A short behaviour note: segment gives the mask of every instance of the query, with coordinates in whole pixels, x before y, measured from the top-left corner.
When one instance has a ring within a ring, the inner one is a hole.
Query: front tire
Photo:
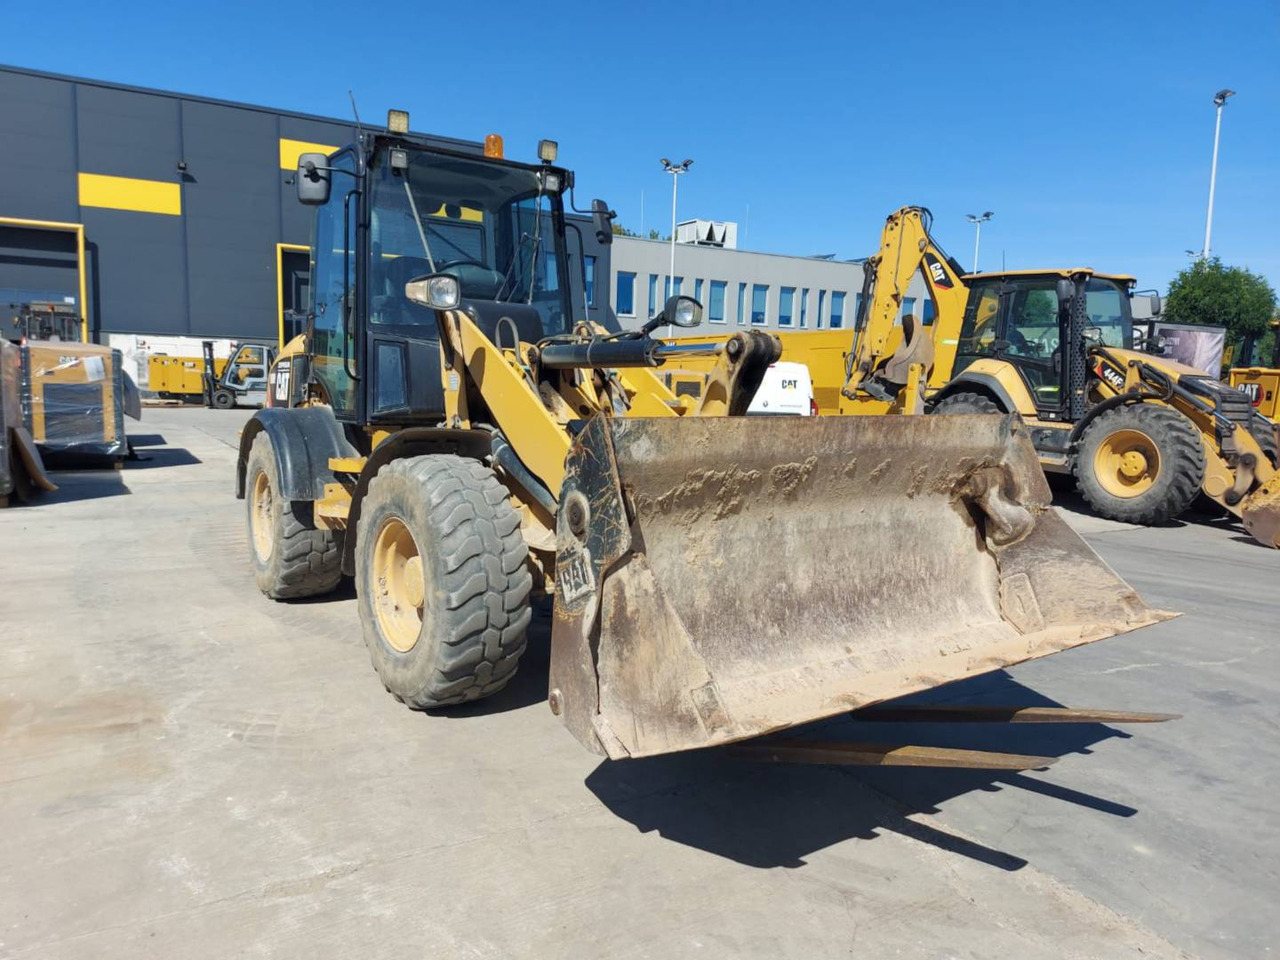
[[[214,392],[212,399],[212,404],[215,409],[226,410],[232,409],[236,406],[234,394],[229,391],[223,390],[218,390]]]
[[[269,436],[260,432],[253,440],[246,466],[246,516],[250,558],[259,588],[269,597],[279,600],[315,596],[331,592],[341,580],[342,537],[340,532],[316,528],[311,502],[286,500],[280,497],[276,460]]]
[[[1001,407],[987,396],[972,392],[960,392],[949,396],[938,402],[930,412],[939,415],[964,414],[1001,414],[1005,412]]]
[[[362,501],[357,533],[356,578],[359,611],[373,666],[389,692],[414,709],[426,709],[479,699],[500,691],[514,675],[526,642],[526,631],[531,618],[529,599],[532,578],[526,566],[527,548],[520,531],[520,520],[496,474],[481,462],[450,455],[428,455],[392,461],[379,470]]]
[[[1104,411],[1084,430],[1074,467],[1079,492],[1096,512],[1107,519],[1145,525],[1161,524],[1177,517],[1190,507],[1201,490],[1206,470],[1206,454],[1197,428],[1174,409],[1152,403],[1136,403]]]
[[[1277,443],[1276,434],[1272,424],[1262,417],[1255,414],[1250,421],[1250,433],[1269,460],[1273,467],[1280,466]]]

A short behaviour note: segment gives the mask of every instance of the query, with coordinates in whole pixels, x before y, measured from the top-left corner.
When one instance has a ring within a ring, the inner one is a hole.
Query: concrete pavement
[[[231,497],[235,434],[249,413],[149,407],[133,433],[150,443],[124,471],[59,475],[59,494],[0,514],[0,957],[807,957],[1266,957],[1276,937],[1280,824],[1277,820],[1280,553],[1256,547],[1234,525],[1203,523],[1156,529],[1131,528],[1089,517],[1065,494],[1065,514],[1152,605],[1185,611],[1183,618],[935,692],[923,699],[1002,703],[1046,703],[1181,712],[1183,720],[1153,727],[914,728],[915,741],[1061,756],[1047,771],[1013,775],[907,770],[850,770],[759,765],[716,752],[604,764],[580,748],[545,708],[547,618],[542,611],[518,679],[500,697],[445,715],[412,714],[389,697],[371,673],[350,589],[322,601],[274,604],[258,594],[247,566],[242,503]],[[832,734],[891,740],[900,729],[828,721]]]

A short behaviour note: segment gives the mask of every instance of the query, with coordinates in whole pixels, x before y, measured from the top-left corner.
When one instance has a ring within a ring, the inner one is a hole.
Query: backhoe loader
[[[846,339],[843,370],[835,371],[829,332],[810,345],[805,334],[783,335],[785,359],[804,362],[812,355],[811,371],[821,413],[866,414],[897,412],[1021,414],[1044,469],[1073,475],[1084,498],[1102,517],[1134,523],[1157,524],[1179,516],[1201,493],[1241,519],[1249,532],[1263,544],[1280,547],[1280,475],[1276,469],[1276,425],[1252,408],[1248,397],[1207,373],[1133,348],[1132,277],[1102,274],[1086,268],[966,274],[930,235],[931,214],[922,207],[905,207],[887,218],[878,253],[869,259],[851,343]],[[919,272],[936,307],[930,324],[900,312],[907,286]],[[839,396],[835,404],[821,402],[823,397]]]
[[[311,285],[314,299],[305,334],[285,347],[271,372],[269,406],[251,418],[241,436],[235,490],[246,502],[249,557],[260,589],[276,600],[321,595],[352,574],[366,646],[385,689],[412,708],[437,708],[492,695],[510,680],[525,649],[531,594],[553,598],[549,706],[586,748],[612,758],[637,757],[744,740],[1142,627],[1168,616],[1147,607],[1056,515],[1026,431],[1016,417],[796,419],[744,416],[779,343],[756,331],[694,346],[653,337],[660,325],[696,325],[702,307],[691,298],[674,296],[642,330],[617,335],[572,319],[564,206],[573,174],[555,164],[555,144],[541,142],[538,165],[510,161],[491,136],[482,155],[445,149],[406,133],[407,121],[392,116],[386,132],[370,132],[331,156],[303,154],[296,179],[300,201],[316,206]],[[1039,766],[1045,758],[992,758],[960,751],[878,749],[859,751],[860,762]],[[662,365],[700,356],[715,364],[700,398],[676,397],[654,374]],[[593,226],[602,244],[612,239],[608,205],[594,201]]]

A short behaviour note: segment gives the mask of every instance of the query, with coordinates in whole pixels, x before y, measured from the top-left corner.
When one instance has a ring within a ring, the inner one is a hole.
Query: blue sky
[[[1083,264],[1136,274],[1142,287],[1163,287],[1202,242],[1213,129],[1212,93],[1225,86],[1238,91],[1224,115],[1212,248],[1225,262],[1251,267],[1280,289],[1280,2],[959,3],[895,5],[849,3],[521,4],[507,2],[395,5],[350,3],[70,3],[6,3],[0,13],[1,63],[343,117],[353,88],[366,122],[378,122],[390,105],[410,109],[415,129],[468,138],[501,132],[509,155],[531,159],[538,137],[559,139],[562,163],[578,170],[579,204],[601,195],[633,229],[653,227],[669,229],[670,183],[657,158],[696,159],[681,185],[680,216],[739,220],[748,248],[798,254],[864,255],[874,249],[884,215],[909,202],[932,208],[938,240],[968,266],[973,234],[963,214],[991,209],[996,217],[983,231],[982,262],[986,268]]]

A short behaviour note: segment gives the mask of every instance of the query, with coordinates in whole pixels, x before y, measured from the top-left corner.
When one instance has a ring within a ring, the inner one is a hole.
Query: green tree
[[[1277,300],[1275,292],[1265,278],[1244,268],[1224,266],[1217,257],[1206,260],[1201,259],[1181,271],[1170,284],[1164,310],[1164,319],[1178,323],[1219,325],[1226,328],[1229,342],[1250,350],[1256,341],[1268,332],[1268,323],[1275,313]]]
[[[637,237],[637,233],[627,228],[616,222],[613,222],[611,226],[613,234],[618,236]]]

